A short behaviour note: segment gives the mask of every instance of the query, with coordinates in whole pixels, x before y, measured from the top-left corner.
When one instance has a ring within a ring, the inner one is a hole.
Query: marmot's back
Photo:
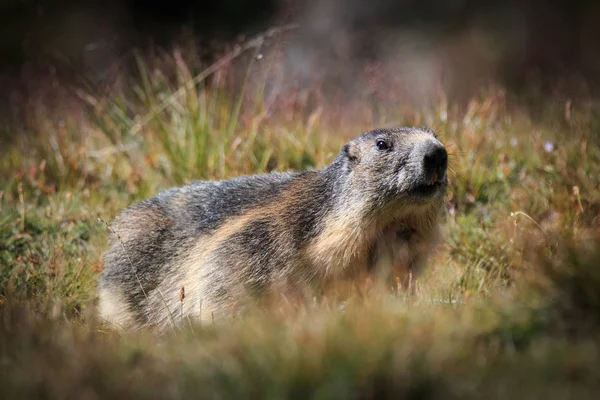
[[[213,182],[209,181],[197,181],[186,187],[167,190],[158,194],[154,201],[159,203],[173,220],[182,224],[173,228],[179,230],[192,231],[196,233],[209,233],[222,224],[225,219],[239,215],[252,208],[261,206],[276,199],[279,194],[292,182],[296,174],[288,173],[274,173],[268,174],[241,177],[227,180]]]

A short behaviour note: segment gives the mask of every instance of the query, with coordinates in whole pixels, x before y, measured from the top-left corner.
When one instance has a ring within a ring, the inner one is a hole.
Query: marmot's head
[[[345,160],[345,164],[353,182],[358,183],[361,191],[380,204],[398,201],[403,204],[427,204],[440,201],[444,196],[448,182],[446,173],[448,162],[448,155],[444,146],[436,137],[435,133],[429,129],[413,128],[392,128],[390,129],[376,129],[365,134],[345,145],[340,156]]]

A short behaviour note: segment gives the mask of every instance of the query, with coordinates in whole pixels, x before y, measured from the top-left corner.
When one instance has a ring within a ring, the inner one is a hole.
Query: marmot
[[[100,313],[102,318],[125,328],[149,326],[163,328],[186,317],[204,320],[228,313],[258,296],[282,292],[310,282],[340,278],[351,278],[361,271],[372,271],[386,258],[394,268],[418,269],[437,230],[437,220],[445,197],[448,157],[446,150],[433,131],[425,128],[375,129],[347,143],[332,163],[323,169],[296,173],[273,173],[242,177],[221,181],[200,181],[184,187],[167,190],[124,211],[113,224],[113,235],[99,286]]]

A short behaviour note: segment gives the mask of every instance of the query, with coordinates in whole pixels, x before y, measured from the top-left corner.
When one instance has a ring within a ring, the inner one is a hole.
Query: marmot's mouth
[[[415,186],[411,191],[411,194],[414,195],[424,197],[428,197],[432,196],[436,194],[445,186],[445,182],[438,181],[431,184],[423,184]]]

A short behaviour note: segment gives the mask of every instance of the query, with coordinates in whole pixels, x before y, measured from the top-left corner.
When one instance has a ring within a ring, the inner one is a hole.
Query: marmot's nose
[[[444,146],[438,143],[432,141],[428,142],[424,150],[423,163],[424,168],[429,180],[430,180],[434,183],[443,179],[445,175],[448,163],[448,155]]]

